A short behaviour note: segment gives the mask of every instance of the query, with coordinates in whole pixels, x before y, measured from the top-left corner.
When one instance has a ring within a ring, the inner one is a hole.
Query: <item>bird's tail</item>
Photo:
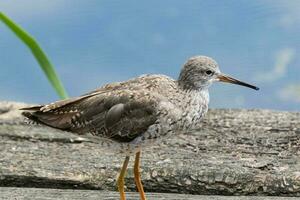
[[[25,118],[24,120],[26,124],[35,125],[39,125],[43,124],[46,125],[41,121],[40,121],[38,117],[34,115],[34,113],[37,108],[35,109],[32,107],[25,107],[27,108],[22,108],[19,110],[31,110],[29,111],[25,111],[21,113]],[[34,112],[29,112],[32,111]],[[38,107],[37,105],[36,107]],[[32,110],[33,109],[35,110]]]

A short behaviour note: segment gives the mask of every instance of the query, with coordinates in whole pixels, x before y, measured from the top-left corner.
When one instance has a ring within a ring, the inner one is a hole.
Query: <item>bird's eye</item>
[[[212,75],[214,73],[210,70],[207,70],[205,73],[208,75]]]

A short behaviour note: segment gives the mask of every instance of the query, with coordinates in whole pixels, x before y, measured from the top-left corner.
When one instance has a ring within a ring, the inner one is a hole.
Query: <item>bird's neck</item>
[[[190,81],[189,79],[185,79],[180,76],[178,80],[177,81],[178,86],[181,90],[190,91],[197,91],[195,92],[207,91],[207,90],[211,84],[211,82],[204,80],[202,82],[200,81]]]
[[[190,108],[194,106],[202,105],[206,107],[208,106],[209,100],[209,95],[208,88],[201,88],[193,89],[190,88],[186,89],[181,89],[182,94],[183,92],[183,98],[185,98],[181,100],[187,104],[182,106],[185,106],[186,108]]]
[[[184,81],[183,81],[179,79],[177,82],[178,87],[181,92],[185,94],[188,98],[195,98],[200,95],[201,96],[202,96],[208,100],[209,100],[208,86],[204,85],[203,86],[197,85]]]
[[[197,88],[195,84],[193,82],[182,79],[184,78],[179,77],[179,80],[177,82],[178,86],[181,90],[186,91],[198,90],[200,88]]]

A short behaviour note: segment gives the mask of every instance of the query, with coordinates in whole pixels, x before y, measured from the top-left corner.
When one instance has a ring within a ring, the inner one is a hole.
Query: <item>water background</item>
[[[177,79],[180,68],[186,59],[194,55],[206,55],[214,58],[219,64],[222,71],[242,80],[255,84],[261,88],[259,92],[242,87],[225,84],[216,84],[210,89],[211,102],[210,106],[216,108],[257,108],[298,111],[300,110],[300,36],[300,1],[294,0],[191,0],[187,1],[161,0],[144,1],[138,0],[117,1],[103,0],[25,0],[14,0],[8,1],[0,0],[0,10],[12,18],[37,39],[56,67],[58,73],[70,96],[79,95],[109,82],[126,80],[141,74],[165,74]],[[57,100],[58,97],[46,79],[30,52],[4,25],[0,23],[0,100],[21,101],[31,103],[44,103]]]

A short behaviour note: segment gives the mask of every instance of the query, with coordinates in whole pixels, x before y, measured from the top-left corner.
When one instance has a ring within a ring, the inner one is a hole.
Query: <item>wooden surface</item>
[[[0,199],[3,200],[61,200],[59,199],[68,200],[115,200],[119,199],[119,194],[116,192],[103,191],[87,190],[55,189],[24,188],[0,188]],[[270,196],[266,197],[258,196],[233,196],[197,195],[170,194],[162,193],[163,194],[155,193],[148,193],[146,197],[150,200],[295,200],[300,198],[294,197],[276,197]],[[139,196],[138,193],[130,193],[125,194],[127,195],[127,200],[139,200]]]
[[[183,193],[187,194],[240,195],[263,195],[300,196],[300,149],[300,113],[268,111],[264,110],[210,110],[203,123],[201,130],[180,135],[142,151],[142,177],[146,192]],[[17,108],[25,105],[23,104],[1,102],[0,107],[0,186],[11,187],[28,187],[74,189],[91,189],[116,191],[115,181],[119,168],[124,160],[122,156],[105,152],[96,142],[92,142],[67,133],[39,126],[29,126],[24,123]],[[132,167],[132,162],[126,178],[127,191],[135,191]],[[67,195],[74,195],[68,190],[60,190]],[[0,197],[4,197],[2,191]]]

